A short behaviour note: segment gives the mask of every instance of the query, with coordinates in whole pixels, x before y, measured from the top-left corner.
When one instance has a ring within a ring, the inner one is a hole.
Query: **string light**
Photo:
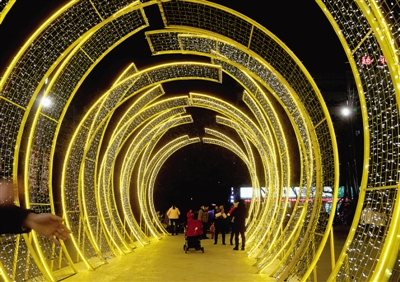
[[[163,12],[165,25],[186,25],[186,34],[180,31],[153,34],[153,46],[164,46],[179,51],[204,53],[212,57],[217,66],[187,64],[159,66],[140,73],[133,65],[118,79],[110,92],[98,100],[80,124],[69,147],[61,191],[64,212],[74,236],[73,243],[79,257],[90,267],[95,268],[103,264],[107,259],[132,250],[136,241],[145,244],[148,239],[130,211],[129,199],[124,194],[123,207],[128,219],[127,228],[118,213],[112,182],[114,177],[114,160],[127,137],[149,117],[163,113],[171,107],[181,108],[201,102],[202,106],[225,112],[228,107],[212,99],[178,99],[146,108],[146,104],[163,94],[159,87],[148,92],[146,101],[139,108],[147,109],[134,119],[126,115],[113,136],[105,160],[98,166],[99,154],[112,112],[126,99],[159,83],[179,79],[201,78],[221,83],[222,68],[236,73],[238,79],[257,98],[244,100],[260,124],[266,125],[261,116],[273,118],[268,107],[250,77],[268,89],[284,107],[293,122],[299,141],[301,165],[303,169],[298,204],[280,238],[263,237],[254,225],[250,225],[250,234],[274,244],[265,244],[256,251],[260,271],[283,251],[287,254],[274,275],[278,278],[301,276],[308,270],[316,248],[320,247],[321,237],[307,232],[307,227],[323,232],[325,227],[318,224],[312,213],[314,207],[319,208],[320,203],[307,200],[318,196],[320,192],[317,182],[330,186],[334,185],[334,171],[332,142],[324,111],[315,89],[311,86],[299,63],[264,29],[246,20],[236,13],[231,13],[210,3],[177,1],[158,3]],[[112,3],[107,8],[94,10],[91,3],[83,1],[66,7],[56,20],[47,23],[38,30],[37,37],[26,43],[0,82],[0,129],[4,136],[0,153],[4,166],[1,179],[13,178],[13,166],[21,143],[19,130],[26,125],[25,112],[31,111],[31,102],[41,90],[39,85],[45,84],[51,106],[45,106],[35,115],[25,158],[28,165],[25,177],[28,183],[25,193],[27,204],[39,212],[54,212],[53,188],[50,180],[52,167],[53,147],[59,134],[62,118],[82,77],[124,36],[129,36],[148,25],[143,12],[132,4],[124,8],[125,14],[102,23],[98,13],[106,20],[121,7]],[[399,89],[391,69],[394,58],[382,53],[381,45],[385,37],[378,34],[388,28],[394,40],[399,40],[399,20],[395,14],[399,7],[398,1],[376,1],[364,12],[355,1],[333,1],[323,0],[324,6],[338,25],[338,31],[352,52],[364,110],[370,154],[365,165],[365,203],[358,211],[371,209],[375,219],[371,225],[360,221],[354,229],[354,240],[348,242],[345,261],[340,262],[341,267],[334,276],[339,280],[354,279],[365,280],[373,274],[372,264],[379,263],[379,255],[389,231],[390,220],[398,220],[393,212],[398,191],[399,143],[399,115],[395,89]],[[1,263],[7,275],[15,275],[11,279],[54,279],[53,272],[57,271],[57,277],[67,278],[73,272],[72,261],[64,256],[62,250],[40,237],[33,241],[37,250],[61,262],[61,266],[50,269],[46,260],[40,262],[31,254],[23,237],[6,235],[2,239]],[[246,122],[238,109],[229,107],[230,119],[219,117],[217,121],[236,128],[243,140],[252,140],[262,158],[266,182],[282,189],[289,180],[274,175],[278,170],[275,141],[280,149],[286,146],[283,134],[272,138],[270,131],[257,130]],[[146,150],[146,162],[140,165],[142,186],[138,185],[140,196],[150,192],[156,174],[145,174],[145,163],[157,170],[172,151],[160,153],[160,160],[152,158],[150,148],[137,148],[131,150],[130,161],[135,160],[140,150]],[[156,238],[163,228],[152,226],[151,219],[154,215],[152,199],[141,199],[143,217]],[[260,220],[280,222],[284,216],[263,210]],[[370,26],[376,6],[383,15],[378,27]],[[132,164],[125,163],[123,181],[129,183]],[[211,14],[199,21],[196,12],[207,6]],[[49,81],[48,71],[58,63],[60,72]],[[280,190],[271,188],[268,192],[269,199],[277,199]],[[71,44],[78,41],[83,44],[64,57]],[[287,172],[289,159],[285,154],[281,158]],[[295,267],[287,269],[294,257],[299,260]],[[86,42],[79,41],[89,31],[93,32]],[[392,43],[384,49],[399,53]],[[144,143],[149,140],[149,130],[140,140]],[[221,141],[208,140],[222,146],[230,147]],[[220,35],[201,34],[203,29]],[[199,140],[187,139],[178,146]],[[61,37],[57,36],[60,30],[69,31]],[[242,75],[235,68],[245,71],[249,76]],[[258,206],[254,205],[251,210],[258,214]],[[261,104],[265,112],[257,109],[257,103]],[[231,28],[224,23],[236,22]],[[317,167],[322,169],[323,173],[315,172]],[[268,231],[265,224],[259,230]],[[171,115],[183,114],[172,110]],[[123,192],[130,188],[123,184]],[[315,153],[318,146],[321,156]],[[222,25],[215,25],[216,18]],[[277,126],[274,120],[270,128]],[[37,51],[45,49],[47,54]]]

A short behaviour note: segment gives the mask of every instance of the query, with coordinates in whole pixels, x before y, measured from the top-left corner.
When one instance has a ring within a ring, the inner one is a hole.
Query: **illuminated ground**
[[[190,249],[186,255],[183,250],[184,238],[182,234],[177,236],[169,236],[159,242],[153,242],[150,246],[139,247],[132,253],[125,256],[112,259],[109,264],[101,267],[95,271],[83,271],[65,280],[68,281],[277,281],[266,274],[255,274],[257,270],[252,264],[256,261],[246,256],[245,251],[232,251],[233,245],[214,245],[214,241],[210,239],[201,241],[205,249],[204,253]]]
[[[93,271],[88,271],[81,269],[79,273],[65,280],[66,281],[161,281],[250,281],[254,282],[261,281],[267,282],[276,280],[268,275],[273,271],[273,266],[263,272],[263,274],[256,274],[257,269],[253,264],[255,260],[246,256],[245,252],[241,251],[233,251],[231,245],[221,245],[223,244],[214,245],[214,241],[210,239],[201,241],[206,253],[191,250],[185,255],[183,248],[184,239],[182,234],[175,236],[169,236],[158,242],[154,241],[149,245],[144,247],[139,247],[132,253],[122,257],[117,257],[109,261],[109,264],[103,266]],[[318,267],[318,281],[325,281],[331,272],[330,259],[330,252],[326,249],[322,255]],[[338,256],[344,241],[346,232],[337,231],[335,234],[335,247],[336,257]]]

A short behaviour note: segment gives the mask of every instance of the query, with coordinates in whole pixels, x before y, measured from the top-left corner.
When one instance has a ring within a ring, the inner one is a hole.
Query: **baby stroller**
[[[183,247],[183,248],[186,254],[190,248],[194,248],[196,250],[201,250],[204,254],[204,247],[201,246],[201,238],[203,233],[202,226],[202,222],[196,219],[192,219],[188,221],[188,222],[185,235],[185,243]]]

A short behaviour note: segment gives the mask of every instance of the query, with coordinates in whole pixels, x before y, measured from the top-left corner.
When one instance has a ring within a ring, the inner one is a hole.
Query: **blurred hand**
[[[70,238],[71,231],[63,224],[63,220],[61,217],[54,215],[50,213],[44,213],[40,214],[30,213],[24,221],[22,226],[25,228],[29,228],[36,231],[37,233],[46,237],[57,245],[60,245],[60,242],[54,237],[56,237],[62,240],[66,240]]]

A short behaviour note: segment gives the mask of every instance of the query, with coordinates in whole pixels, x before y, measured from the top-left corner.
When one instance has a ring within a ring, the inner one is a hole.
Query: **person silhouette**
[[[168,209],[167,215],[169,219],[171,222],[171,226],[173,227],[172,234],[173,236],[175,232],[175,234],[178,235],[177,226],[179,218],[180,212],[178,208],[177,208],[175,204],[173,204],[169,210]]]

